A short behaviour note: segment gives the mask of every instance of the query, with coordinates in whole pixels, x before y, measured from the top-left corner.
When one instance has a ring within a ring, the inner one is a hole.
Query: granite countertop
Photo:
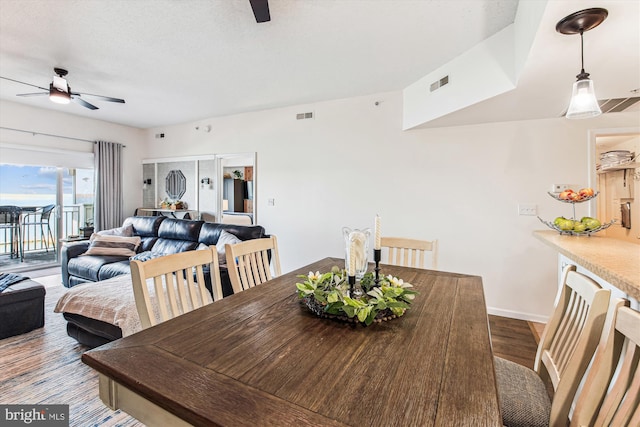
[[[636,244],[617,239],[595,235],[589,236],[580,236],[562,235],[553,230],[533,231],[535,237],[573,261],[602,278],[635,299],[640,300],[640,244]]]

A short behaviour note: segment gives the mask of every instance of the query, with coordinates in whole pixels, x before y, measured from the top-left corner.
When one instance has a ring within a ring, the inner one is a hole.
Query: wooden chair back
[[[605,328],[591,367],[586,377],[584,385],[578,398],[571,422],[571,426],[640,426],[640,370],[638,366],[640,359],[640,312],[629,308],[627,300],[617,299],[612,302]]]
[[[431,269],[437,269],[437,255],[438,251],[437,244],[437,240],[429,241],[405,238],[397,237],[380,237],[381,248],[388,248],[388,255],[387,259],[389,264],[410,267],[425,268],[425,254],[431,251]]]
[[[254,239],[235,244],[226,244],[225,248],[228,272],[234,293],[237,293],[263,283],[273,278],[281,275],[279,257],[276,237],[272,235],[268,238]],[[273,275],[271,271],[269,259],[269,252],[273,263]]]
[[[183,252],[152,259],[147,261],[132,260],[130,264],[135,302],[143,329],[150,327],[213,302],[211,296],[205,285],[204,267],[209,266],[212,290],[216,301],[223,298],[220,279],[218,257],[215,245],[206,249]],[[152,283],[153,296],[148,288]]]
[[[610,291],[602,288],[588,277],[577,272],[575,266],[569,264],[563,271],[562,284],[554,311],[543,332],[538,348],[533,368],[543,380],[549,380],[553,386],[554,392],[551,409],[550,426],[562,425],[566,426],[570,408],[580,383],[598,344],[604,326],[610,299]]]

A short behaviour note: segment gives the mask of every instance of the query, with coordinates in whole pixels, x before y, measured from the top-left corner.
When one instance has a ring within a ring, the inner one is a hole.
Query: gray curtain
[[[123,147],[121,144],[102,141],[97,141],[94,146],[95,162],[95,181],[96,189],[95,198],[94,221],[95,231],[104,230],[114,228],[121,226],[123,219],[122,215],[123,211],[122,172],[122,168],[121,155]]]

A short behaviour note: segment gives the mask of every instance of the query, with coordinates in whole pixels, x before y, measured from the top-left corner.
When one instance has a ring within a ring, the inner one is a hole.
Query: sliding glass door
[[[12,227],[3,227],[0,233],[0,267],[20,269],[28,269],[49,264],[57,264],[59,260],[59,249],[60,239],[68,236],[81,234],[81,229],[93,222],[93,210],[94,190],[92,169],[72,168],[41,165],[7,164],[0,164],[0,206],[18,206],[21,212],[19,223]],[[12,252],[20,256],[11,256]]]

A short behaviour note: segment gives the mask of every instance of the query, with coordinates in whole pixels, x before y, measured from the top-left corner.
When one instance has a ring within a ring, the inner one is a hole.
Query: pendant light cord
[[[585,73],[584,68],[584,59],[583,32],[584,32],[583,29],[580,29],[581,47],[581,74],[583,74]]]
[[[580,31],[581,49],[581,72],[576,77],[578,81],[588,79],[589,77],[589,73],[586,73],[584,67],[584,46],[583,35],[584,31],[581,27]]]

